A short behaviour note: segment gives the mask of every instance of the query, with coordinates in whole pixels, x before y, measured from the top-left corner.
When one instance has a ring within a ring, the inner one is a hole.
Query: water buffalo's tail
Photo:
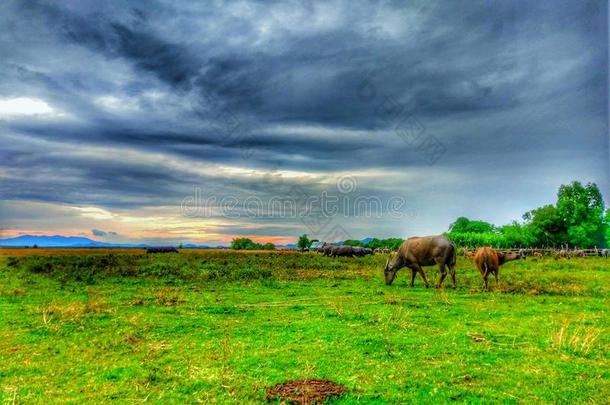
[[[451,266],[455,266],[456,264],[456,259],[457,261],[456,255],[456,251],[455,246],[452,250],[452,252],[449,264]]]

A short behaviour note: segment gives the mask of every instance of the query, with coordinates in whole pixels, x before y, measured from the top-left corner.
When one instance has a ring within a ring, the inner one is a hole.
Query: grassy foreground
[[[124,403],[263,403],[266,387],[292,378],[321,377],[346,385],[349,393],[331,403],[439,403],[452,402],[483,403],[607,403],[610,396],[610,261],[599,258],[510,262],[501,269],[501,286],[482,293],[481,281],[472,264],[460,257],[458,264],[458,290],[424,289],[420,278],[413,289],[406,286],[408,274],[403,269],[392,287],[383,285],[381,270],[386,257],[326,259],[315,254],[241,253],[219,251],[188,254],[137,255],[122,253],[107,254],[0,257],[0,403],[96,403],[114,400]],[[426,268],[429,279],[437,278],[436,268]]]

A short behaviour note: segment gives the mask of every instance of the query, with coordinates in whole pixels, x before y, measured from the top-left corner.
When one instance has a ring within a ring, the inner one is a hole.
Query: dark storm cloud
[[[190,55],[188,49],[180,44],[170,43],[156,37],[152,34],[131,29],[120,23],[113,23],[99,30],[88,31],[88,21],[84,20],[68,26],[68,30],[65,33],[68,38],[76,43],[96,49],[116,57],[123,57],[132,61],[137,69],[156,75],[159,79],[177,87],[182,87],[188,84],[188,80],[197,72],[197,60]]]
[[[113,231],[105,231],[98,229],[92,229],[91,232],[92,235],[100,237],[109,236],[118,236],[118,233]]]
[[[106,236],[107,234],[107,232],[100,230],[96,229],[92,229],[91,232],[94,236]]]
[[[398,2],[224,3],[97,1],[7,1],[0,5],[0,23],[7,28],[0,35],[0,75],[0,98],[27,97],[43,99],[66,116],[33,119],[29,116],[0,119],[0,130],[7,146],[2,152],[2,198],[131,207],[175,204],[197,184],[218,195],[270,192],[259,178],[189,171],[185,167],[198,162],[268,171],[274,169],[314,173],[383,171],[422,176],[408,184],[397,176],[393,188],[401,192],[409,189],[418,205],[437,209],[455,193],[470,192],[460,187],[479,179],[512,181],[522,194],[519,203],[528,209],[546,200],[535,193],[551,193],[568,174],[608,187],[607,92],[607,10],[602,1],[567,2]],[[423,135],[440,143],[446,151],[437,161],[401,138],[397,126],[416,123]],[[148,153],[151,159],[63,153],[71,145],[78,151],[92,147]],[[359,190],[384,195],[391,186],[361,177]],[[505,185],[498,184],[493,196],[508,197]],[[532,173],[546,173],[534,187],[529,179]],[[445,182],[454,173],[461,179],[450,187]],[[440,216],[431,228],[437,229],[446,219]],[[319,191],[323,186],[306,183],[307,189]],[[474,191],[462,204],[478,200]],[[454,215],[453,209],[445,209],[445,216]]]

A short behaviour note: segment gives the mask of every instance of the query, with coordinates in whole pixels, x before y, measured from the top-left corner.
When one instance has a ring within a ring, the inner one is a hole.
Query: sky
[[[228,244],[236,236],[283,244],[293,242],[299,234],[330,241],[368,237],[401,237],[442,233],[460,215],[502,225],[521,218],[522,213],[554,201],[558,187],[571,181],[596,182],[609,202],[608,85],[608,9],[605,1],[264,1],[29,1],[3,0],[0,11],[0,238],[27,234],[84,236],[108,242]]]

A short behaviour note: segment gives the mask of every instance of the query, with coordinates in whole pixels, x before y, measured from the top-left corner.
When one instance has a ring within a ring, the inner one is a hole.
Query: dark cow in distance
[[[174,247],[150,247],[152,248],[147,248],[146,253],[179,253],[177,249]]]
[[[352,257],[356,256],[356,252],[352,246],[335,246],[331,249],[330,253],[330,257]]]
[[[484,281],[485,289],[488,290],[488,278],[489,274],[493,274],[495,277],[497,286],[499,280],[499,272],[500,266],[509,261],[517,260],[523,258],[519,253],[512,252],[506,253],[499,252],[490,247],[482,247],[477,250],[474,257],[474,262]]]
[[[318,252],[324,256],[337,257],[359,257],[369,255],[373,255],[374,253],[372,249],[363,247],[345,246],[325,245],[318,249]]]
[[[374,253],[372,249],[364,247],[354,247],[354,251],[356,256],[360,256],[373,255]]]
[[[456,286],[455,269],[456,259],[456,249],[452,242],[445,236],[439,235],[437,236],[413,237],[403,242],[395,256],[387,261],[384,269],[385,281],[386,285],[391,285],[398,271],[403,267],[407,267],[411,269],[411,287],[413,287],[416,274],[420,274],[427,288],[430,287],[422,266],[427,266],[438,265],[441,274],[436,288],[442,287],[443,282],[447,274],[447,267],[449,268],[454,289]]]
[[[324,256],[329,256],[333,246],[329,245],[325,245],[318,249],[318,253],[320,253]]]

